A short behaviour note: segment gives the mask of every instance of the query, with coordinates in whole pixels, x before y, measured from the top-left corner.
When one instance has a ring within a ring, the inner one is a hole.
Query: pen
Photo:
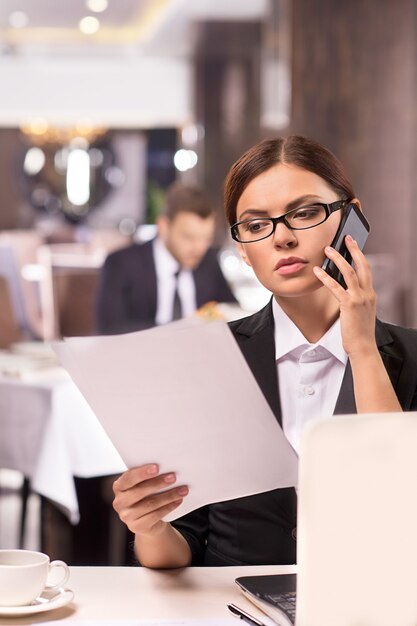
[[[249,614],[242,609],[233,604],[228,604],[227,606],[230,611],[236,616],[246,622],[252,626],[265,626],[262,622],[253,616]]]

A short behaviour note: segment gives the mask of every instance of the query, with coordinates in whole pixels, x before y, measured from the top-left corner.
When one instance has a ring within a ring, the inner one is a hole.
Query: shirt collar
[[[343,348],[340,326],[340,319],[338,318],[326,333],[315,344],[311,344],[273,298],[272,301],[272,308],[274,320],[275,354],[276,360],[301,347],[305,349],[321,347],[327,351],[345,365],[347,362],[347,355]]]
[[[171,276],[177,273],[180,268],[179,264],[177,261],[169,251],[160,237],[157,237],[153,243],[153,248],[156,271],[157,277],[167,276]]]

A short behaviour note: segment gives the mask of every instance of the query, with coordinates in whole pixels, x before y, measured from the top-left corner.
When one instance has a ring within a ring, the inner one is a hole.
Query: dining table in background
[[[80,521],[79,500],[76,487],[76,478],[86,479],[120,474],[126,466],[84,398],[63,368],[55,364],[42,367],[27,356],[20,358],[2,351],[0,357],[0,469],[19,470],[27,480],[31,490],[56,507],[72,526]]]

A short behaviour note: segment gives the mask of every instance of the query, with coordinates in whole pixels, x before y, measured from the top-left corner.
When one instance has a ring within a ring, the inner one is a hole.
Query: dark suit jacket
[[[203,507],[177,520],[173,525],[182,532],[191,547],[194,565],[289,564],[296,562],[296,495],[294,489],[278,489],[268,492]],[[281,414],[275,357],[274,333],[272,309],[270,302],[263,310],[249,317],[231,323],[230,327],[240,348],[277,419],[281,424]],[[382,358],[403,410],[417,410],[417,331],[383,323],[378,320],[376,324],[376,340]],[[335,410],[337,414],[356,413],[351,370],[348,362]]]
[[[141,244],[135,244],[110,254],[105,261],[100,277],[96,307],[96,323],[98,332],[107,334],[136,331],[154,326],[157,309],[157,278],[152,245],[152,241]],[[196,289],[196,300],[198,308],[210,301],[225,302],[237,302],[221,271],[215,249],[210,249],[193,273]]]

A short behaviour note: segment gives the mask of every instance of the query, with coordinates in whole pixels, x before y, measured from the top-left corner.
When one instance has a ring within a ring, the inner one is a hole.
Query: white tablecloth
[[[75,385],[56,369],[51,371],[50,377],[42,371],[37,382],[34,376],[31,381],[15,380],[0,376],[0,468],[20,470],[30,480],[32,490],[52,500],[63,509],[73,524],[79,521],[79,511],[73,476],[85,478],[115,474],[124,471],[125,465],[95,416]]]

